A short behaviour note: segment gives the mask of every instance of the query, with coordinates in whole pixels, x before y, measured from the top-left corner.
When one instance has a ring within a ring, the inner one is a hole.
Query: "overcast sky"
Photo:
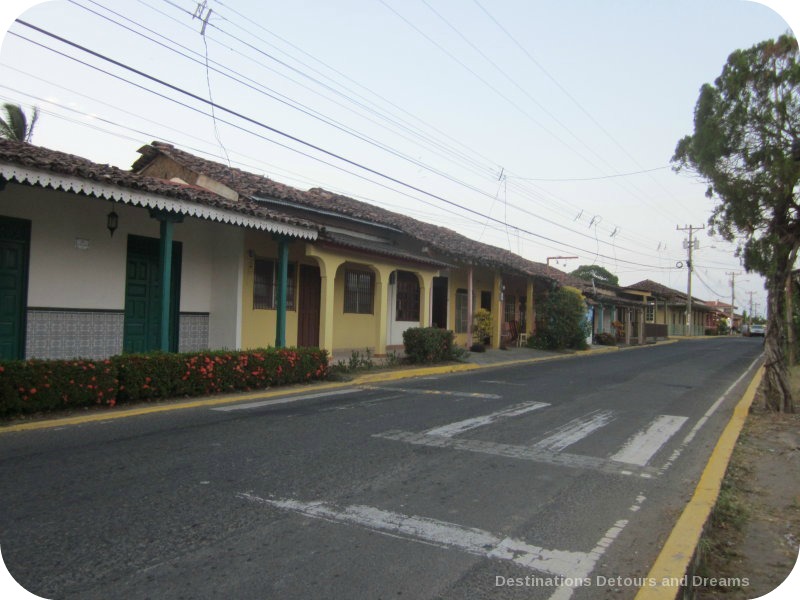
[[[672,172],[668,165],[678,139],[692,132],[692,114],[701,84],[715,80],[731,51],[789,32],[798,21],[796,2],[772,2],[785,17],[758,3],[733,0],[596,1],[452,0],[308,0],[302,2],[208,1],[204,7],[188,0],[59,0],[38,5],[30,1],[4,0],[0,14],[5,35],[0,56],[0,100],[41,108],[34,143],[129,169],[141,145],[156,139],[300,188],[322,187],[453,229],[541,262],[555,256],[578,256],[550,262],[566,270],[594,262],[618,274],[623,285],[649,278],[678,289],[686,289],[684,235],[675,226],[706,224],[713,204],[700,180]],[[730,245],[701,233],[693,296],[730,301],[729,272],[736,272],[736,305],[748,309],[750,290],[761,314],[766,309],[762,278],[743,271]],[[17,17],[47,33],[10,21]],[[210,115],[209,96],[221,107]],[[71,46],[48,33],[83,47]]]

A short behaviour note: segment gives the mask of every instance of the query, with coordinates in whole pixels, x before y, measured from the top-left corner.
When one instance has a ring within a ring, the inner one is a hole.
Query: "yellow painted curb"
[[[156,413],[201,407],[221,405],[250,400],[270,398],[278,396],[288,396],[304,394],[313,391],[324,391],[353,385],[352,382],[336,382],[289,390],[280,388],[273,390],[254,393],[219,397],[214,398],[172,403],[156,406],[144,406],[138,408],[107,410],[93,414],[59,418],[16,424],[0,427],[0,434],[14,432],[53,428],[62,426],[104,421]]]
[[[717,443],[702,474],[692,497],[677,522],[645,580],[656,585],[641,587],[634,600],[675,600],[681,588],[681,581],[686,574],[710,514],[716,502],[729,461],[764,373],[762,366],[751,381]]]
[[[448,365],[436,367],[427,367],[361,375],[357,377],[350,383],[354,385],[401,380],[402,379],[431,375],[470,371],[482,368],[482,365],[471,363],[466,364]]]

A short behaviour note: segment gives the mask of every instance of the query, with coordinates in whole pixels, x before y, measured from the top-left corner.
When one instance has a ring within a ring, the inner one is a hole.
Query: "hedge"
[[[412,363],[432,363],[452,360],[456,357],[454,351],[454,335],[453,331],[430,327],[423,328],[415,327],[404,331],[403,336],[406,358]]]
[[[317,348],[268,348],[244,351],[212,351],[196,353],[168,353],[124,354],[104,360],[38,360],[0,362],[0,417],[69,408],[97,405],[113,406],[118,403],[206,395],[224,392],[244,391],[327,378],[329,368],[327,351]]]

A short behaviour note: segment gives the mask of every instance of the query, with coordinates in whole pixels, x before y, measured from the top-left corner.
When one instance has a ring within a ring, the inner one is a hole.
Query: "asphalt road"
[[[0,549],[9,572],[27,589],[45,598],[278,598],[282,599],[473,598],[632,598],[693,488],[720,433],[753,372],[743,375],[761,353],[761,339],[725,338],[680,343],[600,355],[320,392],[312,387],[304,398],[287,404],[255,401],[35,431],[0,433]]]

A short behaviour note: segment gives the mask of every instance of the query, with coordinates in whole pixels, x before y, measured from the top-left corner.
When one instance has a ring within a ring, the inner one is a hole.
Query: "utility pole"
[[[693,269],[692,256],[692,252],[695,246],[699,249],[699,241],[693,240],[694,231],[705,229],[705,225],[697,227],[689,225],[684,227],[676,226],[676,230],[681,231],[688,231],[688,243],[684,242],[688,250],[688,255],[687,264],[688,270],[686,324],[687,328],[687,335],[692,336],[692,273]]]
[[[736,272],[727,272],[726,274],[730,276],[731,296],[730,322],[730,328],[729,335],[733,334],[734,313],[735,295],[735,278],[738,273]]]

